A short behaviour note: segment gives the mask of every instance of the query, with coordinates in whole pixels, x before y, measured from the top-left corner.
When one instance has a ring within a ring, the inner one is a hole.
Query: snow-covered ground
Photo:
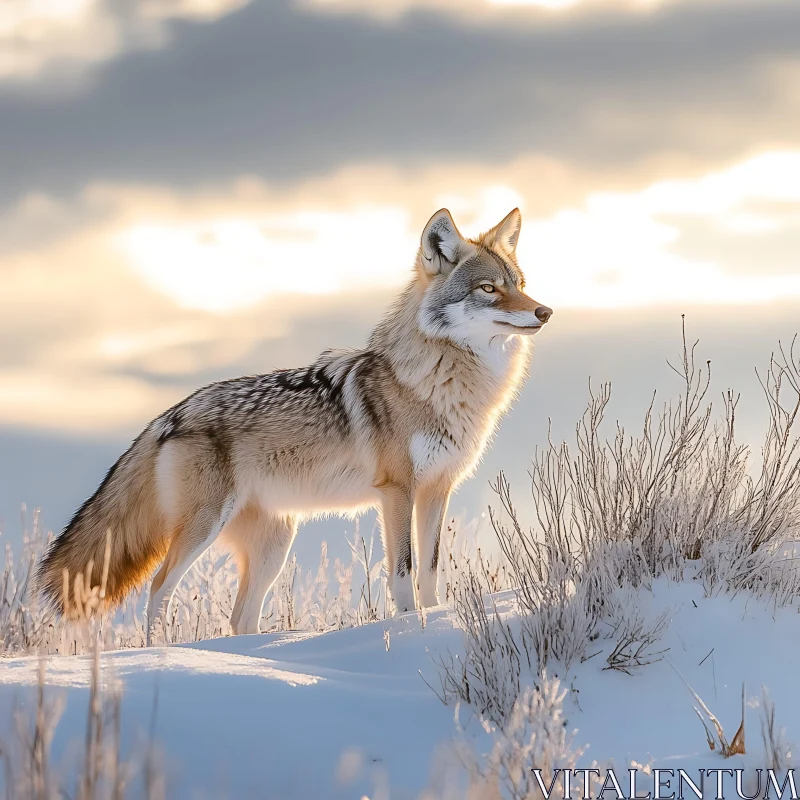
[[[480,753],[490,749],[491,739],[467,706],[459,710],[460,731],[454,720],[455,703],[445,707],[424,680],[439,687],[438,655],[463,652],[462,636],[448,607],[428,614],[424,627],[416,614],[325,634],[293,633],[221,638],[188,645],[114,652],[103,655],[103,670],[123,680],[123,751],[149,731],[157,697],[155,736],[166,754],[169,798],[347,798],[376,797],[383,786],[391,787],[391,798],[416,798],[452,760],[447,745],[459,737]],[[589,745],[578,766],[604,765],[626,770],[632,763],[686,770],[764,766],[760,727],[762,687],[767,687],[774,702],[778,724],[788,726],[788,739],[800,734],[796,721],[800,706],[798,613],[788,608],[775,610],[745,594],[705,598],[699,584],[658,580],[649,588],[639,588],[629,599],[649,621],[668,611],[669,624],[653,651],[665,650],[660,660],[626,673],[605,669],[615,638],[602,633],[588,652],[597,654],[558,677],[567,691],[563,708],[577,745]],[[59,656],[48,661],[47,680],[52,692],[65,692],[67,703],[52,746],[56,761],[68,762],[85,729],[91,658]],[[27,656],[0,662],[0,718],[6,740],[13,715],[5,712],[16,702],[23,710],[34,707],[38,660]],[[710,751],[684,678],[718,717],[730,740],[740,722],[743,681],[747,691],[746,755],[725,760]],[[509,613],[508,595],[498,598],[499,607]]]

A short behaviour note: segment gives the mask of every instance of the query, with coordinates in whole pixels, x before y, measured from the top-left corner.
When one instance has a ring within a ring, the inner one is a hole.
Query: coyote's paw
[[[413,611],[415,607],[414,603],[413,586],[410,576],[397,576],[391,591],[392,598],[394,602],[396,613],[404,613],[409,611]]]

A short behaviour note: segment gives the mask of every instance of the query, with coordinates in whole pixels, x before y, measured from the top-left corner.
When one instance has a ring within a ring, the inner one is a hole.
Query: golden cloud
[[[355,324],[360,336],[377,317],[385,300],[408,279],[422,226],[434,209],[448,205],[465,235],[479,233],[519,204],[525,220],[518,253],[534,296],[557,308],[629,308],[668,303],[713,305],[766,302],[780,298],[800,298],[800,263],[789,269],[771,244],[780,236],[800,234],[800,151],[774,151],[678,179],[588,174],[544,158],[529,157],[500,166],[457,164],[412,171],[364,165],[283,189],[250,178],[192,193],[151,186],[95,185],[68,201],[33,195],[0,220],[6,249],[0,251],[0,336],[5,341],[0,369],[0,422],[96,430],[127,428],[178,400],[202,376],[226,374],[229,369],[266,369],[277,365],[254,351],[269,339],[288,358],[309,359],[320,346],[320,332],[306,333],[316,320],[342,318],[337,337]],[[763,256],[749,267],[728,265],[744,244],[756,241]],[[353,309],[362,306],[362,317],[353,323]],[[332,339],[323,346],[356,344]]]

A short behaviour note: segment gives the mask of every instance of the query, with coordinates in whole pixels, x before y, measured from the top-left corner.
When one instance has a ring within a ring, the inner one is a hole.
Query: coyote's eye
[[[484,292],[489,293],[493,293],[496,291],[496,287],[490,283],[484,283],[479,286]]]

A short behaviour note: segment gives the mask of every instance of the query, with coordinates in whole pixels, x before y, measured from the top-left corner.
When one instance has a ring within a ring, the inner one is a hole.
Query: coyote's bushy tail
[[[158,447],[156,436],[146,429],[111,468],[95,493],[81,506],[60,536],[55,539],[44,556],[37,571],[36,586],[56,609],[67,616],[72,616],[76,610],[72,597],[76,576],[82,574],[91,587],[99,587],[102,582],[107,543],[110,542],[104,606],[109,608],[119,604],[130,590],[140,585],[165,557],[169,542],[164,519],[158,501],[155,482],[155,469]],[[68,575],[70,600],[64,603],[64,572]],[[87,578],[87,571],[91,563],[91,574]]]

